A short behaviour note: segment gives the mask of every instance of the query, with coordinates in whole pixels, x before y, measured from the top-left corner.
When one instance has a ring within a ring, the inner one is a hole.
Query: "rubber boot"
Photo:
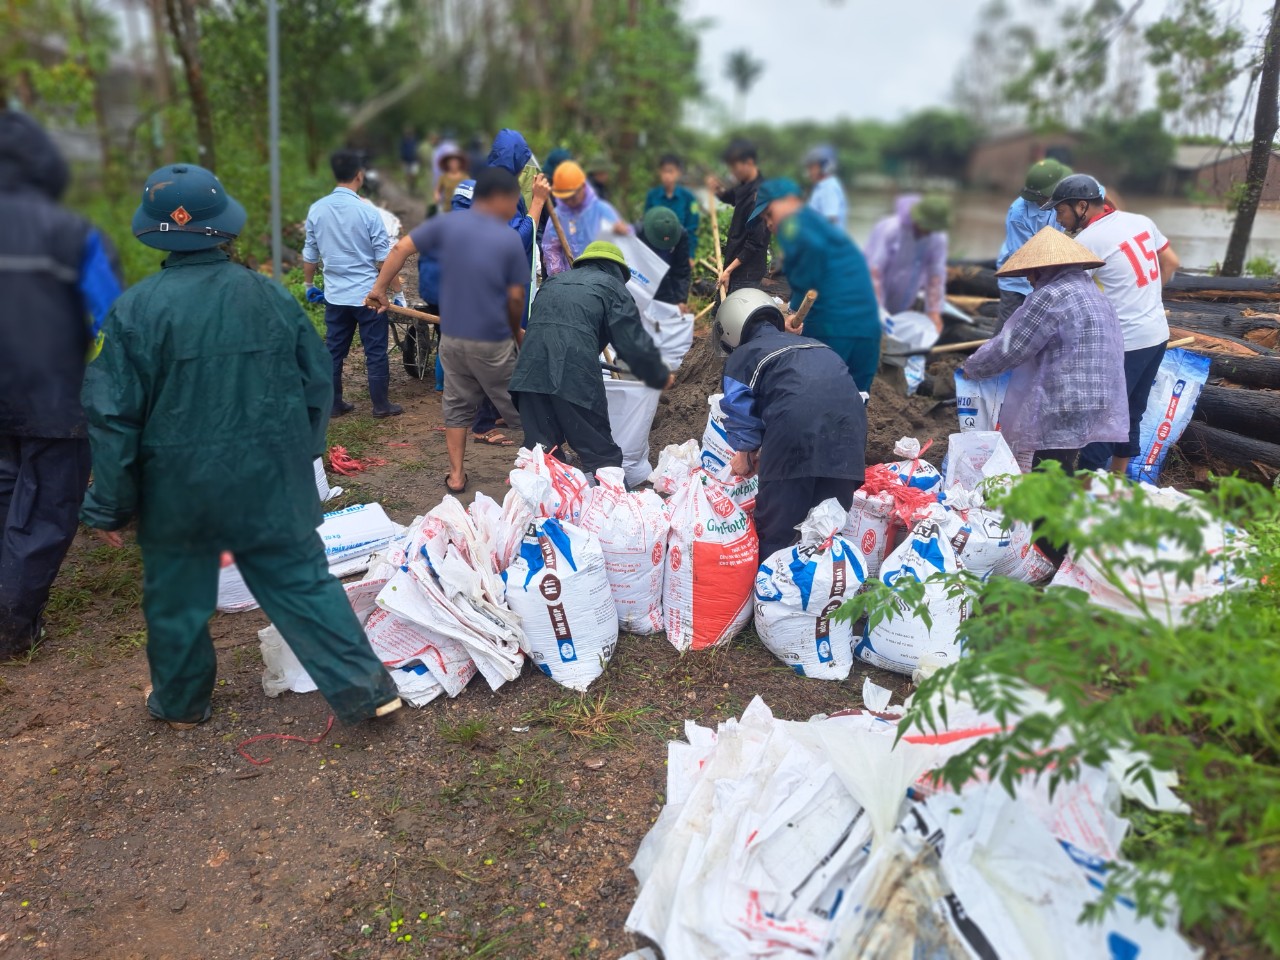
[[[343,401],[343,387],[341,378],[337,377],[334,381],[334,398],[331,410],[331,418],[335,418],[343,416],[352,412],[355,408],[354,404]]]
[[[379,380],[369,379],[369,386],[370,397],[372,405],[372,416],[379,419],[397,416],[403,414],[403,407],[390,403],[388,398],[389,386],[389,380]]]

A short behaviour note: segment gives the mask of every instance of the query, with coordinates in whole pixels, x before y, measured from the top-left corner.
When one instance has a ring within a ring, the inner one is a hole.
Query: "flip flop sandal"
[[[480,435],[473,435],[474,442],[485,445],[499,447],[506,447],[515,446],[514,441],[507,438],[499,431],[493,430],[486,434]]]
[[[450,485],[448,474],[445,475],[444,481],[446,489],[450,494],[457,495],[466,492],[469,482],[469,477],[464,472],[464,479],[461,488],[455,488]]]

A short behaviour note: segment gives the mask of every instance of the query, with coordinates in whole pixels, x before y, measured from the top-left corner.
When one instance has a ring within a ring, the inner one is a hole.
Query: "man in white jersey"
[[[1095,177],[1077,173],[1061,180],[1042,209],[1053,210],[1060,225],[1081,244],[1106,263],[1090,273],[1114,307],[1121,322],[1124,338],[1124,366],[1129,409],[1129,438],[1127,443],[1092,443],[1080,451],[1080,470],[1110,469],[1123,475],[1131,458],[1139,454],[1139,426],[1170,335],[1162,298],[1163,284],[1173,277],[1180,261],[1157,226],[1146,216],[1120,211],[1104,200],[1103,191]]]

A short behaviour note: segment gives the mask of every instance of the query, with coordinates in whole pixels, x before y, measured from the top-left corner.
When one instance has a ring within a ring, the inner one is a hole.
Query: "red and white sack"
[[[663,500],[650,490],[627,492],[622,469],[604,466],[596,471],[597,485],[588,492],[579,526],[597,536],[604,556],[605,566],[621,629],[638,634],[650,634],[663,630],[662,591],[669,524]]]
[[[689,480],[692,471],[701,466],[701,448],[696,440],[691,439],[680,445],[669,445],[660,452],[657,465],[648,478],[655,492],[665,496],[671,496],[678,492]]]
[[[393,679],[397,679],[402,669],[415,667],[421,664],[450,698],[457,697],[477,673],[477,666],[466,647],[458,641],[402,618],[383,608],[378,608],[371,613],[365,624],[365,632],[375,652],[390,671]]]
[[[745,478],[735,475],[729,465],[736,451],[729,446],[723,411],[721,407],[722,393],[708,397],[709,411],[708,420],[703,435],[701,461],[706,472],[724,485],[729,496],[749,515],[753,515],[759,484],[758,474]]]
[[[492,689],[518,677],[523,666],[519,619],[504,603],[502,579],[492,564],[492,548],[482,538],[468,513],[455,498],[448,496],[408,532],[405,566],[395,572],[376,598],[378,606],[424,629],[428,635],[461,642]]]
[[[894,500],[889,495],[881,493],[873,494],[862,488],[854,493],[852,504],[840,535],[853,545],[860,555],[862,565],[868,578],[876,576],[888,549],[889,532],[893,517]]]
[[[669,504],[670,531],[663,588],[663,609],[668,639],[679,650],[701,650],[728,641],[748,624],[751,617],[759,544],[753,521],[705,471],[697,470]]]
[[[520,619],[523,636],[522,649],[541,671],[562,685],[582,693],[603,671],[615,651],[619,630],[617,612],[613,601],[600,543],[594,534],[572,524],[549,518],[533,522],[516,559],[503,574],[507,603]]]
[[[531,451],[522,447],[518,452],[513,473],[521,471],[547,479],[551,487],[550,499],[544,504],[544,515],[576,523],[580,514],[583,498],[590,484],[583,472],[561,461],[543,450],[539,444]]]
[[[954,662],[961,655],[963,642],[959,632],[961,624],[968,614],[966,598],[949,596],[949,588],[942,584],[926,582],[938,573],[954,573],[960,569],[953,547],[936,519],[925,519],[916,523],[905,541],[885,559],[878,578],[892,588],[899,580],[925,582],[925,602],[930,618],[929,624],[911,609],[900,608],[892,619],[882,619],[873,627],[869,621],[854,652],[860,659],[882,668],[910,675],[925,656],[947,663]]]
[[[861,588],[865,575],[858,550],[838,534],[848,515],[834,498],[815,506],[800,527],[800,544],[776,552],[761,563],[755,583],[755,628],[765,647],[800,676],[833,680],[846,680],[853,663],[853,623],[847,620],[833,621],[832,614]]]

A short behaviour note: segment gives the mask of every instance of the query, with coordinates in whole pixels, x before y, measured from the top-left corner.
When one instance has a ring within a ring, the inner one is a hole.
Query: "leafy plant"
[[[1280,915],[1274,909],[1280,874],[1280,643],[1280,500],[1275,491],[1237,479],[1220,480],[1209,494],[1194,494],[1199,510],[1170,510],[1156,504],[1138,488],[1097,480],[1090,495],[1080,481],[1055,470],[1028,476],[997,500],[1008,518],[1038,524],[1039,535],[1095,557],[1104,581],[1135,605],[1132,617],[1095,605],[1079,589],[1045,589],[998,577],[983,583],[966,573],[942,578],[952,590],[972,594],[974,615],[964,624],[967,656],[922,682],[902,728],[933,729],[946,722],[944,697],[960,694],[1010,727],[955,756],[941,770],[942,779],[956,790],[980,775],[1011,789],[1021,778],[1047,776],[1051,787],[1076,775],[1081,764],[1101,764],[1115,748],[1136,748],[1150,758],[1129,773],[1150,787],[1156,770],[1174,770],[1180,778],[1179,795],[1194,811],[1187,817],[1157,817],[1144,811],[1125,850],[1133,865],[1112,871],[1095,914],[1121,896],[1132,897],[1143,913],[1159,915],[1172,894],[1190,931],[1226,950],[1246,944],[1280,951]],[[1214,595],[1185,610],[1179,627],[1126,582],[1126,569],[1185,583],[1214,560],[1204,551],[1205,524],[1246,531],[1250,552],[1234,561],[1252,587]],[[884,617],[919,605],[921,592],[895,594],[887,588],[855,603],[850,612]],[[1058,712],[1023,715],[1026,683],[1045,691]]]
[[[1245,273],[1249,276],[1263,278],[1270,278],[1280,275],[1280,263],[1275,258],[1264,255],[1257,255],[1245,262]]]

